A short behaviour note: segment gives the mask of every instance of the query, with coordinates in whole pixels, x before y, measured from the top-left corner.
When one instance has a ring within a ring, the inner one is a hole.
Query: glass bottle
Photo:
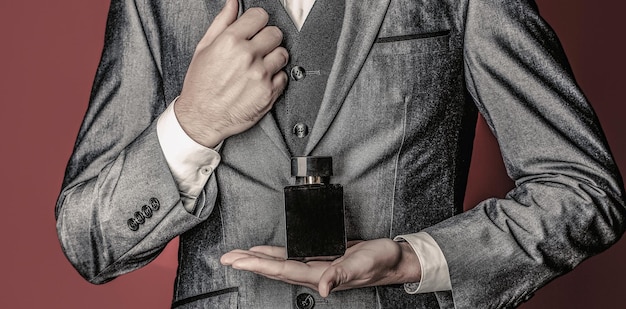
[[[332,174],[332,157],[312,157],[292,157],[291,162],[291,174],[296,177],[296,185],[284,187],[285,202],[287,253],[288,259],[301,260],[331,260],[343,255],[346,249],[346,238],[344,218],[343,187],[339,184],[330,184],[330,178]]]

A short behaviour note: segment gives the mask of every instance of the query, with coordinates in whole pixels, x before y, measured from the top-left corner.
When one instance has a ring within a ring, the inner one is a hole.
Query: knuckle
[[[243,50],[241,50],[237,57],[239,63],[245,65],[245,66],[249,66],[253,63],[255,59],[255,55],[250,52]],[[253,66],[253,68],[251,68],[249,73],[256,77],[256,70]]]
[[[260,81],[264,81],[268,80],[269,74],[267,70],[262,66],[258,65],[259,66],[254,66],[250,68],[249,73],[250,77],[254,80]]]
[[[233,29],[229,28],[227,28],[221,33],[220,38],[221,43],[227,46],[232,47],[236,47],[239,42],[239,40],[235,34]]]

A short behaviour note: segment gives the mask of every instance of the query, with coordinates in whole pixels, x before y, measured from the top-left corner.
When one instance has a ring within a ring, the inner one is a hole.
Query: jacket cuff
[[[187,135],[182,128],[175,115],[174,107],[177,97],[160,116],[157,121],[157,136],[165,158],[180,193],[181,199],[186,210],[191,213],[198,213],[197,205],[196,201],[206,183],[218,165],[221,159],[220,154],[216,151],[220,149],[221,143],[214,149],[208,148],[201,145],[196,142]]]

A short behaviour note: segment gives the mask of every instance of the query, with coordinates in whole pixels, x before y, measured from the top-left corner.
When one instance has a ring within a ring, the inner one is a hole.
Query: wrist
[[[418,257],[416,253],[409,243],[404,241],[397,242],[401,249],[401,255],[400,262],[398,268],[398,272],[400,275],[400,283],[412,283],[421,281],[421,265]]]
[[[186,134],[197,143],[209,148],[214,148],[222,142],[226,137],[222,135],[219,131],[211,127],[197,115],[201,113],[191,108],[192,105],[190,101],[181,96],[175,103],[174,108],[174,113],[181,127]]]

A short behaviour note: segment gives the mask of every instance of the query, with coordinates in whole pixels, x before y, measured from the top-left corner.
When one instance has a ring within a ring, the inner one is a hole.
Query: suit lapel
[[[345,14],[341,33],[337,45],[337,51],[332,69],[330,73],[322,103],[305,150],[305,154],[309,155],[322,138],[329,128],[359,73],[375,40],[389,5],[390,0],[346,0]]]
[[[259,122],[258,124],[269,138],[281,151],[286,157],[290,158],[291,156],[284,139],[279,129],[276,121],[272,114],[272,112],[268,112]]]

